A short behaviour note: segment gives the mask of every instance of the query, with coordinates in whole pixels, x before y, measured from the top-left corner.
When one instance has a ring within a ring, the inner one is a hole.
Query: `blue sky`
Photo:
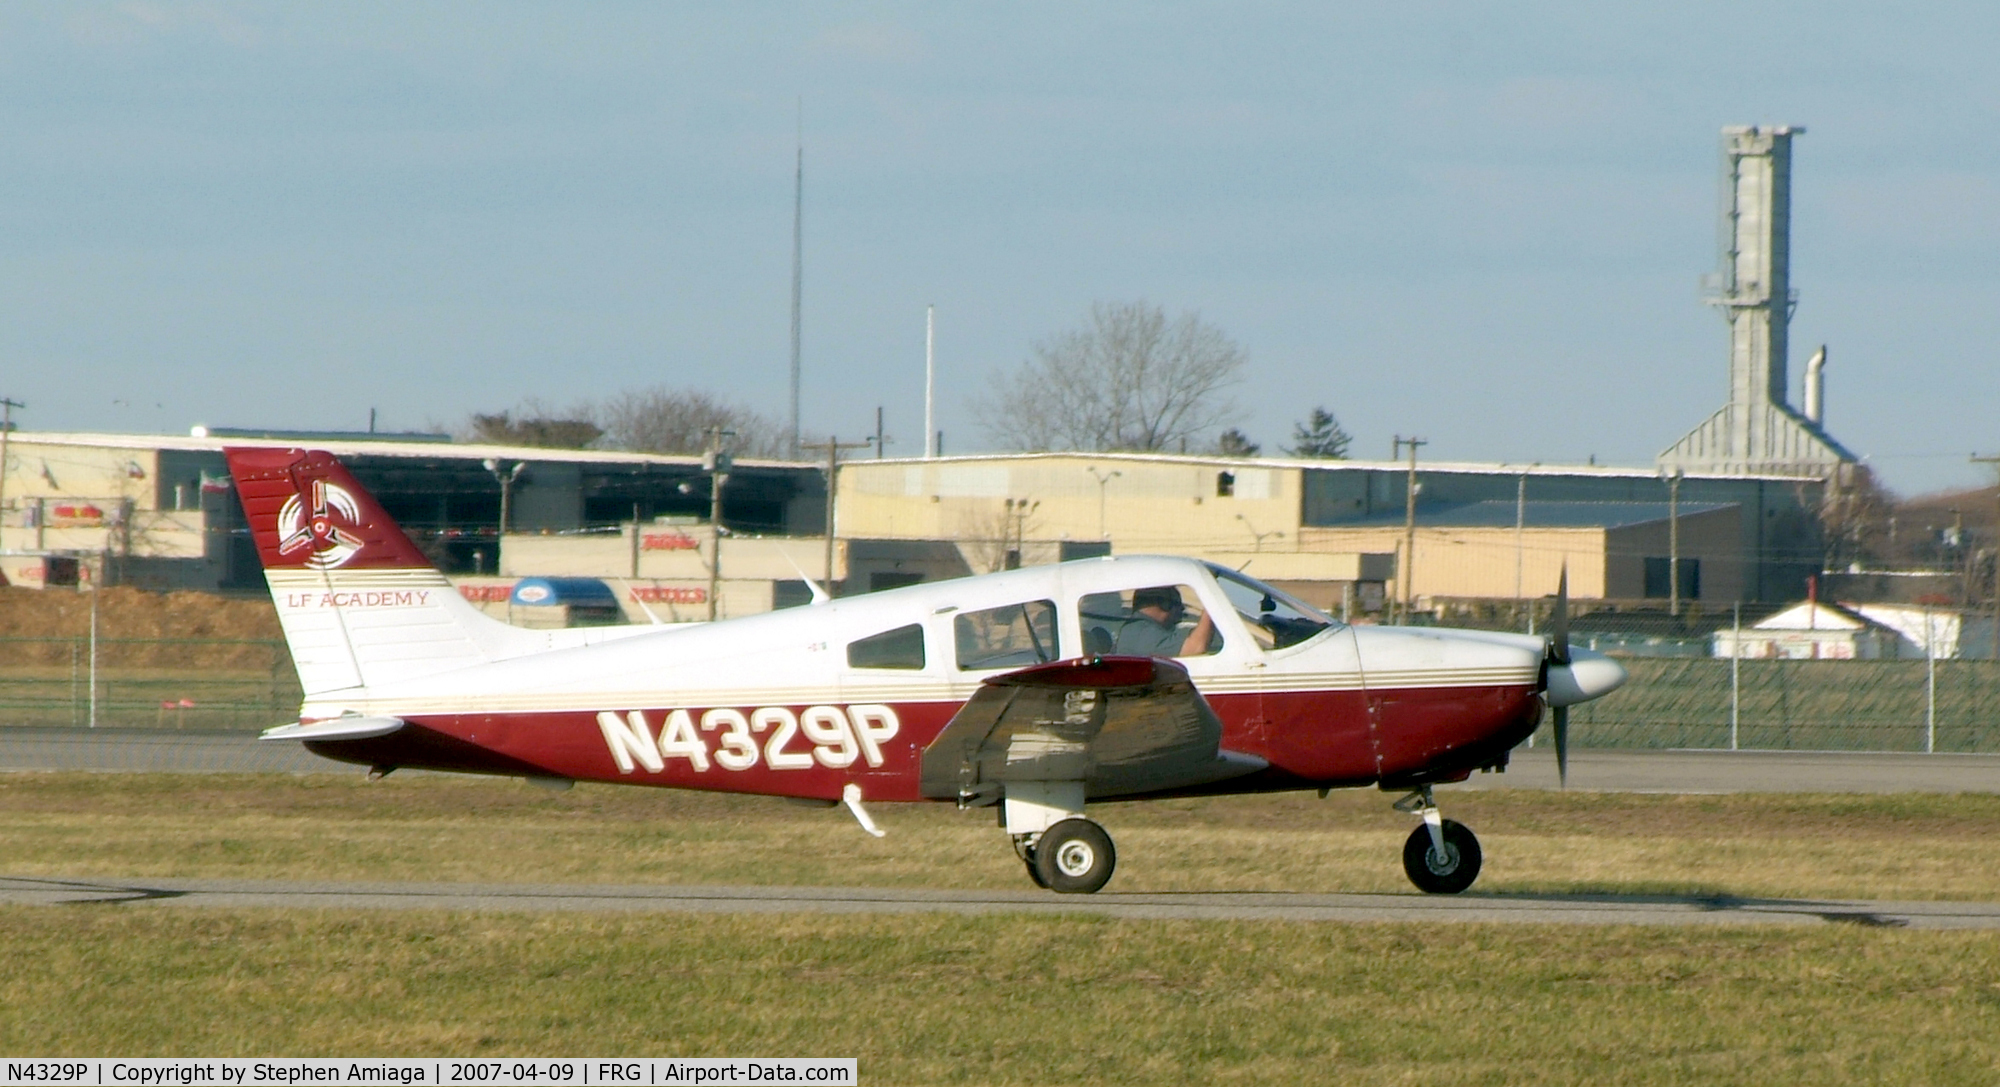
[[[896,454],[920,451],[924,304],[938,305],[941,422],[949,452],[982,448],[979,393],[1039,339],[1077,324],[1093,301],[1140,299],[1199,314],[1237,339],[1253,362],[1238,397],[1246,431],[1273,450],[1316,403],[1335,410],[1365,456],[1387,456],[1392,434],[1422,434],[1440,459],[1646,464],[1725,399],[1725,326],[1698,298],[1697,278],[1715,265],[1719,128],[1742,123],[1803,124],[1794,173],[1794,379],[1814,345],[1829,344],[1827,426],[1906,493],[1984,482],[1966,454],[2000,452],[2000,64],[2000,8],[1980,3],[1603,5],[1527,4],[895,5],[9,3],[0,20],[0,394],[28,402],[23,428],[181,431],[193,424],[343,428],[447,425],[533,397],[558,405],[654,384],[701,386],[777,416],[786,411],[793,145],[803,99],[806,164],[805,427],[859,437],[884,405]]]

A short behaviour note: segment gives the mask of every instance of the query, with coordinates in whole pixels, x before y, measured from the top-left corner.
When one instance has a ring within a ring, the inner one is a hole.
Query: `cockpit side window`
[[[1058,639],[1056,605],[1050,600],[1037,600],[959,614],[954,617],[954,636],[958,668],[964,671],[1022,667],[1057,660],[1061,655]]]
[[[1254,639],[1265,650],[1282,649],[1305,641],[1337,624],[1329,617],[1279,590],[1231,570],[1210,565],[1218,584]]]
[[[1079,599],[1079,626],[1084,635],[1086,653],[1093,655],[1184,657],[1209,655],[1221,651],[1223,639],[1201,607],[1200,599],[1190,585],[1162,585],[1126,591],[1088,594]]]
[[[847,664],[853,668],[868,668],[922,670],[926,664],[922,625],[911,624],[854,641],[847,646]]]

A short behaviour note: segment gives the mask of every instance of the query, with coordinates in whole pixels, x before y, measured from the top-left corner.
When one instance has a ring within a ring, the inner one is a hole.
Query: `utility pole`
[[[826,448],[825,562],[824,566],[825,590],[830,597],[834,592],[834,576],[837,481],[840,450],[865,448],[870,442],[840,443],[837,437],[829,437]],[[878,433],[880,427],[878,414]]]
[[[1683,474],[1682,469],[1676,468],[1666,476],[1669,499],[1669,583],[1670,615],[1678,619],[1680,607],[1680,591],[1679,564],[1680,560],[1678,510],[1678,496]]]
[[[1996,477],[1996,510],[1994,560],[1994,570],[1992,592],[1993,625],[1991,650],[1993,659],[2000,660],[2000,477]],[[1982,463],[1995,466],[1996,473],[2000,473],[2000,456],[1980,457],[1975,455],[1970,458],[1975,463]]]
[[[703,468],[710,476],[710,520],[713,540],[710,567],[709,589],[707,594],[708,622],[717,620],[720,580],[720,547],[724,531],[722,521],[722,497],[733,462],[724,447],[726,438],[734,436],[735,432],[718,426],[709,428],[709,441],[705,450]]]
[[[788,457],[796,462],[801,456],[801,421],[800,416],[802,301],[802,208],[803,172],[802,97],[799,101],[797,150],[795,176],[794,237],[790,326],[790,427],[788,445]]]
[[[1396,458],[1407,445],[1409,452],[1409,465],[1406,486],[1406,519],[1403,564],[1397,575],[1402,583],[1401,621],[1405,626],[1409,623],[1414,603],[1413,582],[1415,520],[1418,485],[1416,475],[1417,453],[1419,447],[1428,444],[1427,440],[1419,438],[1407,438],[1397,435],[1392,446],[1392,459]]]
[[[5,488],[7,465],[7,451],[12,428],[11,411],[16,408],[25,409],[26,405],[0,396],[0,549],[4,549]]]
[[[1021,565],[1024,547],[1025,523],[1027,518],[1039,505],[1039,500],[1009,498],[1004,501],[1007,514],[1007,526],[1003,531],[1003,565],[1005,569],[1018,569]]]

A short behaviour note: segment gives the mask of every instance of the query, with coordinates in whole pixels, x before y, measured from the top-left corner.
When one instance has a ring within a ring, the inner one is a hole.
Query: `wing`
[[[1268,765],[1262,759],[1221,750],[1222,723],[1181,666],[1165,658],[1103,657],[1040,665],[988,679],[922,754],[921,795],[975,806],[995,802],[1009,781],[1083,781],[1089,798],[1124,796],[1199,785],[1254,772]]]

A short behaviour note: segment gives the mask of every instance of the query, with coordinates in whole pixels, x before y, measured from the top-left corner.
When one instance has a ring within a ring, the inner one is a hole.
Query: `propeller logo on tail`
[[[290,555],[304,547],[312,552],[302,563],[310,569],[327,570],[341,566],[357,555],[365,544],[357,529],[361,519],[359,504],[347,490],[323,480],[314,480],[311,485],[312,502],[308,511],[297,492],[287,499],[277,515],[280,555]]]

